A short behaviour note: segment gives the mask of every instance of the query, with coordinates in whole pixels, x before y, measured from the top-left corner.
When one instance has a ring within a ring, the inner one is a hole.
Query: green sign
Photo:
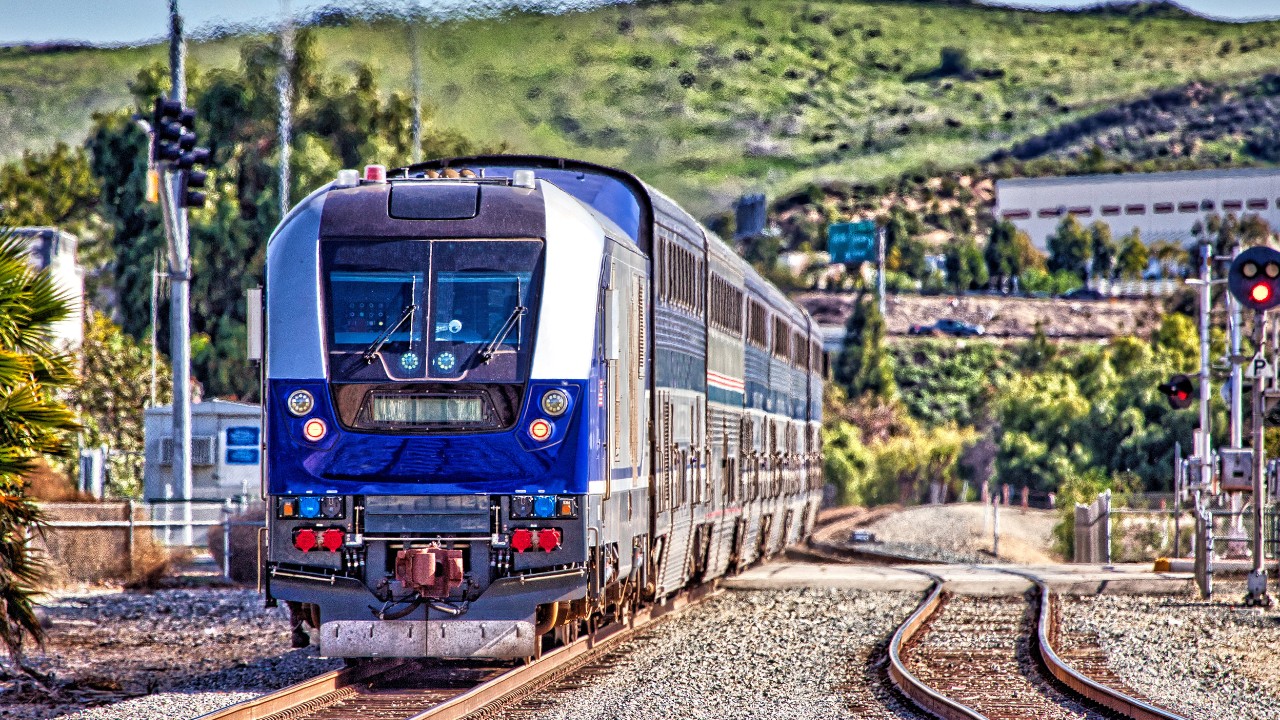
[[[828,249],[833,263],[853,263],[876,260],[876,236],[877,230],[875,221],[867,221],[836,223],[828,225]]]

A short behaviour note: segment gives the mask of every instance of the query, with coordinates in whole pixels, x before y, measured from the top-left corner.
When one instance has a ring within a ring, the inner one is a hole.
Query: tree
[[[988,280],[987,268],[982,253],[972,237],[954,238],[947,246],[945,256],[945,265],[948,278],[958,295],[967,290],[985,286]]]
[[[1149,251],[1141,239],[1138,229],[1136,228],[1121,239],[1119,254],[1117,258],[1116,266],[1119,276],[1126,279],[1136,279],[1140,278],[1149,265]]]
[[[1048,237],[1047,244],[1049,252],[1048,269],[1052,271],[1065,270],[1079,275],[1083,278],[1085,274],[1085,265],[1092,257],[1094,240],[1090,233],[1082,227],[1073,215],[1067,214],[1060,222],[1055,231]]]
[[[930,272],[925,257],[927,250],[923,243],[916,238],[923,230],[923,226],[918,215],[902,206],[895,205],[890,208],[888,216],[881,221],[885,229],[885,249],[886,265],[889,270],[899,271],[914,279],[922,279]]]
[[[849,397],[856,399],[868,394],[889,400],[896,396],[896,388],[893,377],[892,361],[884,346],[884,320],[874,299],[861,295],[855,301],[854,310],[846,324],[846,334],[841,353],[837,361],[836,378],[846,389]]]
[[[51,326],[70,313],[70,300],[60,294],[49,272],[35,272],[29,264],[27,245],[6,231],[0,231],[0,398],[5,399],[0,405],[0,639],[12,660],[22,668],[22,649],[26,637],[40,642],[44,633],[35,615],[32,600],[44,567],[31,552],[29,528],[40,520],[37,508],[24,494],[24,476],[36,458],[46,454],[60,454],[66,451],[65,434],[75,428],[73,415],[57,397],[56,391],[69,385],[73,379],[70,359],[52,346]]]
[[[0,215],[6,224],[14,226],[56,226],[79,235],[84,234],[84,227],[99,199],[99,188],[91,172],[87,156],[83,149],[72,150],[66,144],[59,142],[52,151],[42,154],[24,152],[22,159],[0,168]]]
[[[1002,286],[1028,269],[1044,267],[1044,258],[1042,253],[1034,247],[1029,237],[1010,221],[1002,220],[993,226],[984,251],[984,256],[989,276]]]
[[[188,71],[189,103],[197,112],[197,133],[213,154],[205,208],[190,212],[190,237],[193,273],[191,295],[193,373],[211,395],[257,399],[256,375],[245,361],[245,289],[261,284],[266,240],[280,220],[277,165],[280,157],[277,128],[279,96],[275,84],[282,51],[278,40],[251,40],[242,45],[239,70]],[[336,175],[337,170],[374,162],[392,163],[410,157],[413,136],[411,102],[404,93],[382,93],[368,63],[329,76],[322,72],[312,31],[303,30],[295,34],[293,132],[290,198],[296,200]],[[97,116],[89,145],[94,176],[101,181],[103,213],[113,234],[115,286],[124,331],[137,338],[147,333],[153,259],[166,245],[158,207],[144,200],[148,140],[125,111]],[[463,136],[433,127],[431,108],[424,109],[423,156],[467,155],[480,150],[500,151],[504,148],[477,148]],[[168,90],[167,71],[158,64],[141,69],[131,86],[137,112],[148,113],[154,97]],[[161,328],[162,348],[168,348],[168,328]]]
[[[1094,277],[1111,278],[1116,265],[1118,248],[1116,243],[1113,239],[1110,226],[1104,222],[1096,221],[1089,228],[1092,241],[1092,254],[1093,258],[1092,273]]]
[[[91,447],[106,445],[113,451],[109,472],[111,494],[122,497],[139,497],[141,490],[141,465],[139,460],[145,448],[144,439],[143,409],[150,404],[150,345],[135,340],[103,314],[93,311],[89,316],[80,353],[82,365],[74,394],[82,425],[82,443]],[[163,357],[157,365],[157,404],[171,403],[171,370]]]

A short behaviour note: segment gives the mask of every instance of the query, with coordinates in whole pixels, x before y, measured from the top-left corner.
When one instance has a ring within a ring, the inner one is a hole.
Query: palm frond
[[[65,452],[67,434],[77,427],[75,415],[58,400],[55,391],[74,381],[73,361],[53,348],[50,341],[52,324],[69,316],[72,300],[59,291],[49,272],[37,272],[31,266],[27,241],[0,227],[0,643],[21,668],[21,652],[27,637],[42,643],[43,631],[34,613],[34,598],[46,568],[31,546],[33,534],[40,528],[40,514],[35,504],[25,497],[23,476],[38,455]]]

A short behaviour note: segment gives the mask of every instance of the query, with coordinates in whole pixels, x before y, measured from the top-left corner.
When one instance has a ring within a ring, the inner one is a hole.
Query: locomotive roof
[[[544,199],[540,190],[493,183],[400,180],[386,183],[372,183],[331,190],[325,200],[320,227],[320,236],[358,238],[419,237],[423,235],[422,220],[431,220],[431,236],[436,237],[478,238],[495,237],[545,237]]]
[[[802,325],[812,326],[808,313],[757,272],[727,244],[666,195],[629,172],[594,163],[550,156],[496,154],[437,159],[388,171],[389,178],[420,176],[429,170],[458,169],[462,168],[500,170],[529,168],[547,170],[579,181],[575,185],[551,176],[553,184],[577,198],[611,220],[648,255],[652,255],[652,226],[658,214],[668,223],[684,226],[692,234],[701,234],[711,250],[741,269],[747,279],[747,285],[755,294],[764,298],[777,312]],[[628,191],[629,198],[616,197],[604,183],[589,183],[592,176],[609,179]],[[634,207],[625,207],[627,199]]]

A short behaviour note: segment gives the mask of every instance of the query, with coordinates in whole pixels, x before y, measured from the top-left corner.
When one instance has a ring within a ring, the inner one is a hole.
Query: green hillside
[[[420,28],[425,86],[439,123],[483,142],[505,141],[512,151],[566,154],[628,167],[705,213],[719,208],[740,190],[762,188],[778,193],[821,179],[868,180],[888,177],[929,160],[944,167],[965,164],[1116,103],[1191,82],[1242,82],[1280,68],[1280,22],[1235,24],[1207,21],[1166,6],[1067,13],[1041,13],[936,2],[825,2],[728,0],[723,2],[683,1],[620,6],[563,15],[509,14],[497,19],[460,21]],[[88,132],[92,112],[125,106],[129,82],[143,64],[164,61],[165,47],[125,49],[0,50],[0,161],[63,140],[77,143]],[[334,71],[370,62],[384,91],[409,88],[408,32],[403,20],[385,19],[317,29],[319,56]],[[190,62],[201,67],[236,67],[239,38],[193,43]],[[405,158],[368,158],[393,164]]]

